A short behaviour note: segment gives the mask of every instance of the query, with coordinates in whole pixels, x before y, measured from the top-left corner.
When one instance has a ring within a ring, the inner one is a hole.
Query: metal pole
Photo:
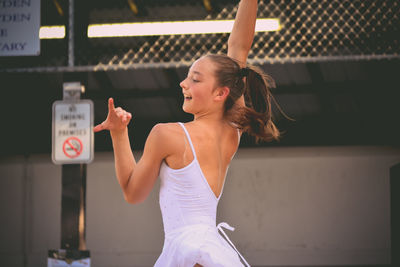
[[[55,120],[56,116],[56,101],[53,105],[53,144],[52,159],[57,164],[62,164],[62,188],[61,211],[61,250],[48,250],[48,267],[58,266],[59,261],[64,262],[69,265],[71,262],[78,261],[83,264],[78,266],[83,266],[90,267],[90,253],[86,248],[85,236],[86,232],[86,185],[87,163],[94,159],[89,154],[90,160],[84,159],[72,161],[59,159],[55,147],[56,142],[55,137],[56,125]],[[84,86],[79,82],[65,82],[63,85],[63,98],[62,105],[67,106],[70,113],[64,113],[66,119],[69,114],[73,114],[82,103],[89,104],[90,114],[85,116],[90,116],[89,131],[92,135],[93,119],[93,104],[87,100],[80,100],[81,92],[84,92]],[[71,149],[78,151],[82,151],[83,143],[78,146],[74,146],[69,143]],[[66,123],[59,123],[63,126],[77,127],[74,122],[70,121]],[[68,138],[64,141],[63,150],[65,156],[72,156],[66,152],[65,142],[69,142]],[[91,142],[90,150],[93,155],[93,138],[91,138]],[[76,136],[68,135],[76,139],[81,142]]]
[[[74,0],[69,0],[69,14],[68,33],[68,67],[73,67],[74,65]]]
[[[85,233],[85,215],[86,203],[85,199],[86,193],[86,164],[64,164],[62,167],[62,199],[61,230],[61,248],[64,249],[86,250]]]
[[[85,233],[85,229],[86,219],[85,215],[86,207],[86,182],[87,164],[62,164],[62,203],[61,226],[61,249],[67,249],[86,250]],[[79,101],[83,87],[79,82],[71,82],[69,83],[64,83],[63,90],[63,100],[67,100],[73,102]]]

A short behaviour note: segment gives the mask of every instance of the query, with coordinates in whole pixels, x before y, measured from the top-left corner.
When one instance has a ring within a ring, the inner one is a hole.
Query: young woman
[[[185,124],[179,123],[156,124],[151,131],[146,142],[142,158],[136,163],[131,150],[127,128],[132,115],[121,108],[115,108],[113,98],[108,99],[109,112],[105,121],[95,127],[93,131],[109,130],[112,138],[115,160],[116,174],[126,200],[131,203],[138,203],[146,199],[153,187],[158,176],[161,180],[160,197],[160,206],[164,223],[165,238],[163,250],[155,265],[159,267],[194,266],[243,266],[239,257],[249,266],[224,233],[222,227],[233,230],[229,225],[223,223],[216,226],[216,215],[217,205],[222,193],[224,182],[228,167],[238,147],[241,132],[247,132],[260,140],[278,139],[279,133],[271,119],[271,94],[269,88],[273,85],[271,79],[253,67],[245,67],[248,53],[253,40],[257,8],[257,0],[241,0],[231,35],[228,42],[228,55],[207,55],[195,61],[189,70],[187,78],[180,83],[184,97],[183,110],[194,115],[194,120]],[[219,234],[218,229],[228,239],[226,240]]]

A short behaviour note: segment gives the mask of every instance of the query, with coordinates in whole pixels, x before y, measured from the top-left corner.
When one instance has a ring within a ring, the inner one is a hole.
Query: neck
[[[223,112],[205,112],[207,113],[195,114],[194,115],[194,121],[200,121],[210,123],[220,123],[220,122],[225,120],[224,115],[223,117]]]

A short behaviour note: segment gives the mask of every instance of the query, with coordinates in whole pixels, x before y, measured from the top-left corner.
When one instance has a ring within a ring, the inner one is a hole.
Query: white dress
[[[160,169],[160,175],[161,183],[159,199],[162,214],[165,236],[164,244],[162,252],[154,266],[157,267],[192,267],[197,263],[205,267],[244,267],[240,259],[241,257],[246,266],[250,266],[240,254],[226,235],[222,228],[223,227],[233,231],[232,227],[225,223],[222,223],[216,226],[216,215],[218,202],[222,194],[217,198],[205,178],[199,165],[193,145],[188,132],[182,123],[179,123],[182,127],[186,135],[192,150],[194,159],[190,164],[180,169],[170,169],[164,161]],[[218,232],[219,229],[226,239],[224,239]]]

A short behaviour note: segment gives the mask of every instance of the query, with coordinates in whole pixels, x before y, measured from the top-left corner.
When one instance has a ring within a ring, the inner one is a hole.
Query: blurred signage
[[[40,41],[39,37],[40,23],[40,0],[0,0],[0,56],[19,56],[40,55]]]
[[[52,128],[53,132],[52,153],[52,159],[55,164],[68,164],[89,163],[93,160],[94,146],[93,121],[93,102],[90,100],[82,100],[78,101],[55,101],[53,104],[53,119]]]
[[[90,251],[86,250],[75,250],[71,249],[65,250],[66,249],[61,249],[59,250],[49,250],[48,253],[48,260],[47,267],[91,267]]]

